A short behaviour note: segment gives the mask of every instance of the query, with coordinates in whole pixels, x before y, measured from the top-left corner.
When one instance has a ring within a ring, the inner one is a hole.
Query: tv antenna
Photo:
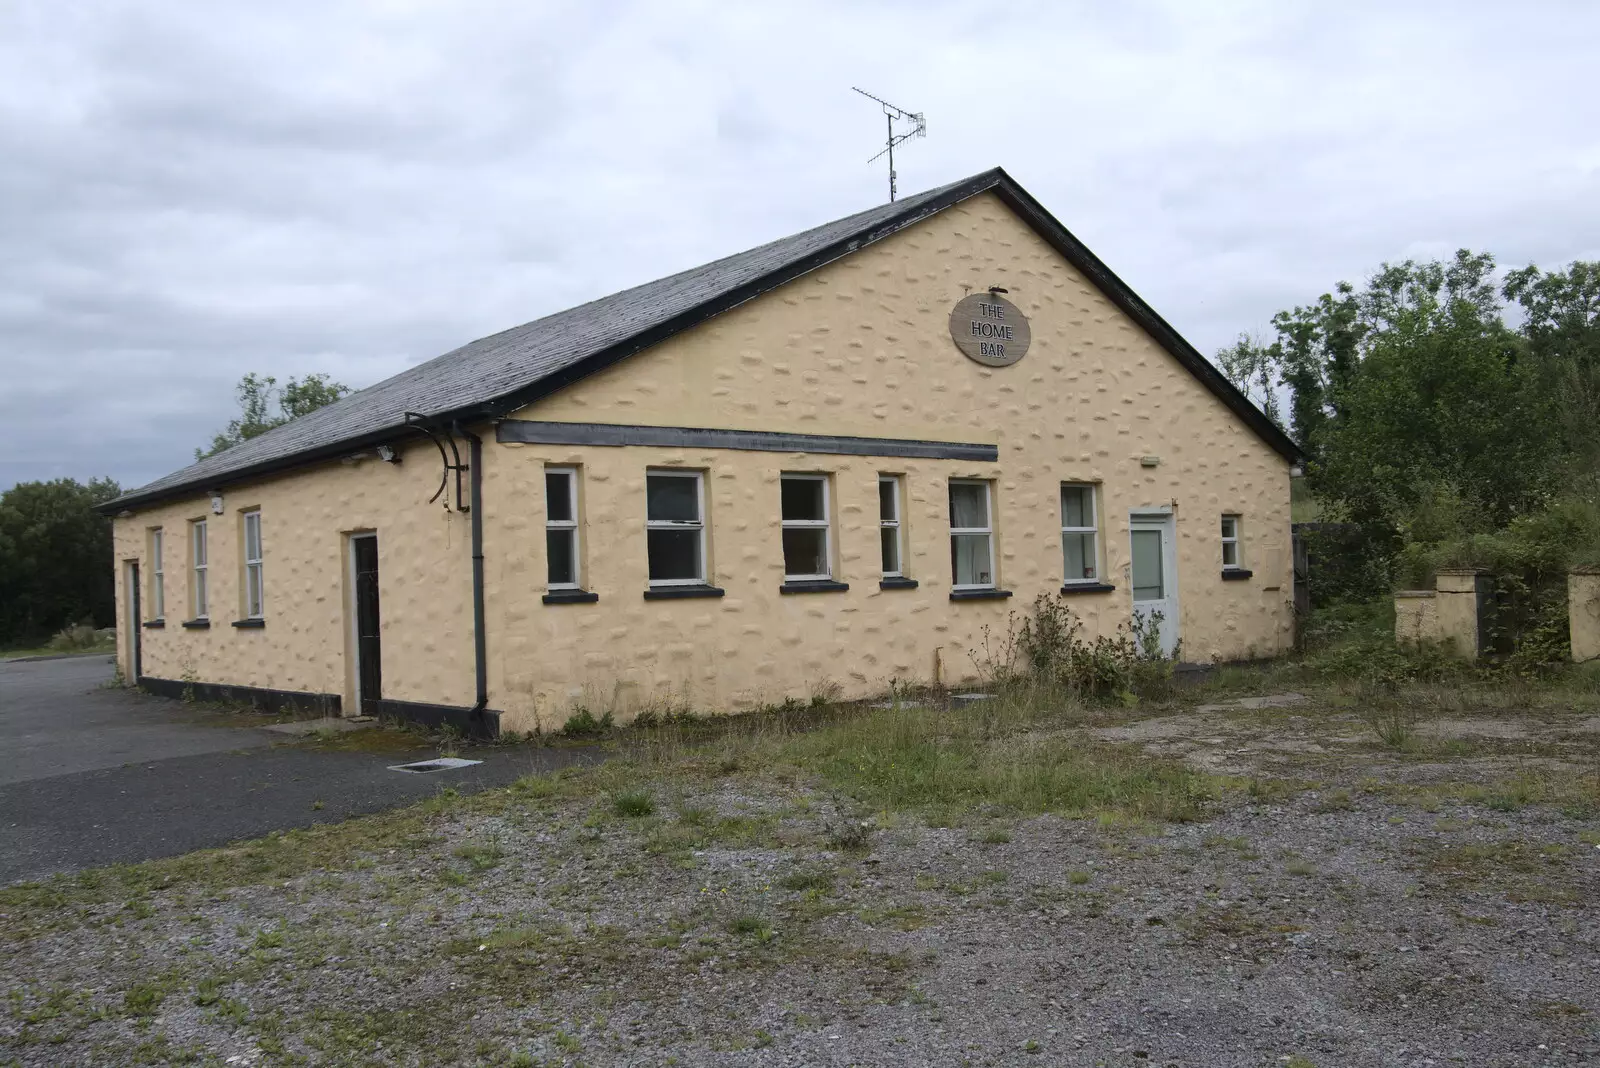
[[[894,147],[911,138],[925,136],[927,128],[924,114],[909,112],[889,103],[858,87],[852,87],[854,91],[880,104],[886,117],[887,133],[885,148],[867,161],[871,163],[884,156],[888,155],[890,203],[897,198],[897,177],[894,165]],[[911,129],[898,134],[894,127],[897,120],[903,123],[910,123]]]

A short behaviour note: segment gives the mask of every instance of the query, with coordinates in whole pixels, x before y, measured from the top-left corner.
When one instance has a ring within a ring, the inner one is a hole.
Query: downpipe
[[[476,687],[476,700],[468,715],[469,727],[480,736],[486,736],[485,722],[488,699],[483,537],[482,496],[482,437],[465,429],[458,422],[453,424],[453,431],[469,441],[469,517],[472,559],[472,582]]]

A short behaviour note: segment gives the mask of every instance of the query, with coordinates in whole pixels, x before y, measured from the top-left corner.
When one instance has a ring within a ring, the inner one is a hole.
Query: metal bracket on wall
[[[427,502],[431,505],[446,493],[451,472],[455,472],[455,501],[454,510],[464,514],[470,511],[470,505],[465,503],[462,477],[469,467],[461,461],[459,449],[454,436],[429,425],[424,421],[429,417],[413,412],[405,412],[404,417],[407,423],[428,438],[439,450],[442,467],[439,487]],[[452,507],[447,498],[444,505],[447,511]]]

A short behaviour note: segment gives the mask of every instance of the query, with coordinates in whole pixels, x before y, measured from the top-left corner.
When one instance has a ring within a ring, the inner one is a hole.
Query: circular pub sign
[[[1017,307],[999,293],[985,292],[969,295],[958,302],[953,309],[949,321],[951,336],[957,347],[969,358],[983,365],[994,367],[1008,366],[1017,362],[1025,355],[1031,340],[1031,332],[1027,319]]]

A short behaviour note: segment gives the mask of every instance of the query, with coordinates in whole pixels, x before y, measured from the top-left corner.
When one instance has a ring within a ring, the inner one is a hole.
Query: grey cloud
[[[1473,245],[1512,263],[1556,263],[1600,251],[1600,110],[1587,75],[1600,10],[1572,4],[1351,4],[1332,10],[1260,1],[1236,5],[899,2],[786,5],[614,2],[559,7],[472,0],[452,4],[324,3],[169,5],[23,0],[0,10],[0,487],[25,478],[110,474],[132,485],[177,467],[230,416],[233,383],[248,370],[287,376],[322,370],[361,387],[480,335],[866,207],[884,197],[883,164],[869,167],[883,119],[853,83],[929,115],[931,135],[898,153],[901,189],[912,192],[998,164],[1008,169],[1205,352],[1266,324],[1272,313],[1393,259]]]

